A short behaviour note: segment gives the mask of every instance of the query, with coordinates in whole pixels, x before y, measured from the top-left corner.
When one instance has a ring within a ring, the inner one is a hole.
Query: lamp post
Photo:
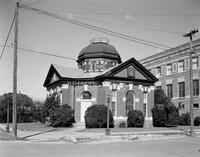
[[[110,133],[111,135],[109,126],[110,118],[109,112],[110,104],[112,101],[111,96],[109,93],[107,96],[107,107],[108,105],[107,112],[107,127],[105,131],[105,135],[110,135]],[[112,98],[115,94],[113,93],[117,90],[116,85],[117,84],[112,84],[111,88],[112,92]]]
[[[148,88],[147,87],[143,87],[144,98],[145,102],[144,100],[145,108],[145,117],[147,120],[148,116],[148,108],[147,104],[148,106],[147,102],[147,98]]]
[[[110,99],[110,95],[107,95],[107,127],[105,131],[105,135],[110,135],[111,133],[110,134],[109,121],[110,118],[109,113]]]

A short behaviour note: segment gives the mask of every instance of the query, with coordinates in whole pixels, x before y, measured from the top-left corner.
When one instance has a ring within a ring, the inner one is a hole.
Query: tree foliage
[[[195,117],[194,122],[194,126],[200,126],[200,116],[196,116],[198,117]]]
[[[177,125],[179,121],[179,113],[177,107],[175,107],[173,103],[172,103],[170,98],[166,96],[163,90],[161,89],[156,89],[154,95],[154,101],[155,103],[153,109],[152,107],[152,111],[153,123],[154,127],[158,127],[171,126]]]
[[[156,89],[154,93],[154,104],[161,104],[166,105],[171,104],[171,99],[168,97],[166,95],[162,89]]]
[[[35,108],[34,104],[32,99],[26,95],[22,94],[17,94],[17,122],[33,122],[34,120],[33,111]],[[12,112],[13,98],[13,94],[11,93],[6,93],[0,97],[0,122],[1,122],[5,123],[7,120],[7,105],[9,105],[9,121],[12,122]]]
[[[50,122],[51,126],[56,127],[67,127],[71,126],[74,122],[73,112],[70,106],[66,105],[62,105],[62,106],[60,105],[59,107],[54,110],[54,111],[50,113]]]
[[[53,113],[57,107],[58,108],[60,104],[60,100],[58,96],[55,94],[51,94],[53,95],[48,96],[46,99],[42,108],[42,122],[47,122],[52,111]]]
[[[62,105],[60,104],[60,100],[57,94],[53,94],[49,96],[48,96],[45,101],[42,110],[42,116],[43,122],[48,124],[54,127],[68,127],[72,125],[75,121],[74,122],[74,117],[73,112],[70,106],[66,105]]]

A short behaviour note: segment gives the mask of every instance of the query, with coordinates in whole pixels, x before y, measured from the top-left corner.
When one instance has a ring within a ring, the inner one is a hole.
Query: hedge
[[[107,106],[103,105],[95,105],[91,106],[86,110],[85,115],[85,124],[86,128],[106,128],[107,126]],[[109,111],[109,127],[112,128],[114,127],[114,123],[113,118],[111,111]]]
[[[144,117],[142,111],[138,110],[132,110],[128,112],[127,125],[129,127],[143,127],[144,123]]]

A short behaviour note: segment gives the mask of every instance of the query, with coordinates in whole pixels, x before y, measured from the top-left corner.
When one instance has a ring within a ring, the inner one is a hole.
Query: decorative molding
[[[139,102],[139,98],[135,98],[135,102]]]
[[[197,75],[193,75],[193,80],[198,79],[199,79],[199,76]]]
[[[103,81],[105,82],[102,82],[103,86],[109,86],[110,87],[111,82],[107,81]]]
[[[172,84],[172,79],[168,79],[167,81],[166,79],[166,86],[168,84]]]
[[[62,88],[64,89],[68,89],[69,88],[69,84],[62,84]]]
[[[126,97],[123,97],[123,101],[125,102],[126,101]]]
[[[79,102],[81,101],[81,98],[77,98],[76,101]]]
[[[84,85],[84,91],[88,91],[88,85]]]
[[[179,82],[185,82],[185,78],[183,77],[179,78],[176,80]]]
[[[155,86],[161,86],[161,81],[159,81],[155,83]]]
[[[133,84],[129,84],[129,90],[133,90]]]

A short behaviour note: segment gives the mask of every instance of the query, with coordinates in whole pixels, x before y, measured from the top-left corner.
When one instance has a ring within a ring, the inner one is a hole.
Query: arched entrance
[[[92,105],[92,95],[89,91],[85,91],[81,93],[81,100],[80,115],[80,120],[81,122],[85,122],[84,115],[85,117],[85,111],[86,111],[88,107]]]
[[[134,109],[134,102],[135,104],[134,99],[134,92],[130,90],[128,92],[127,90],[126,97],[126,116],[127,116],[129,111]]]

